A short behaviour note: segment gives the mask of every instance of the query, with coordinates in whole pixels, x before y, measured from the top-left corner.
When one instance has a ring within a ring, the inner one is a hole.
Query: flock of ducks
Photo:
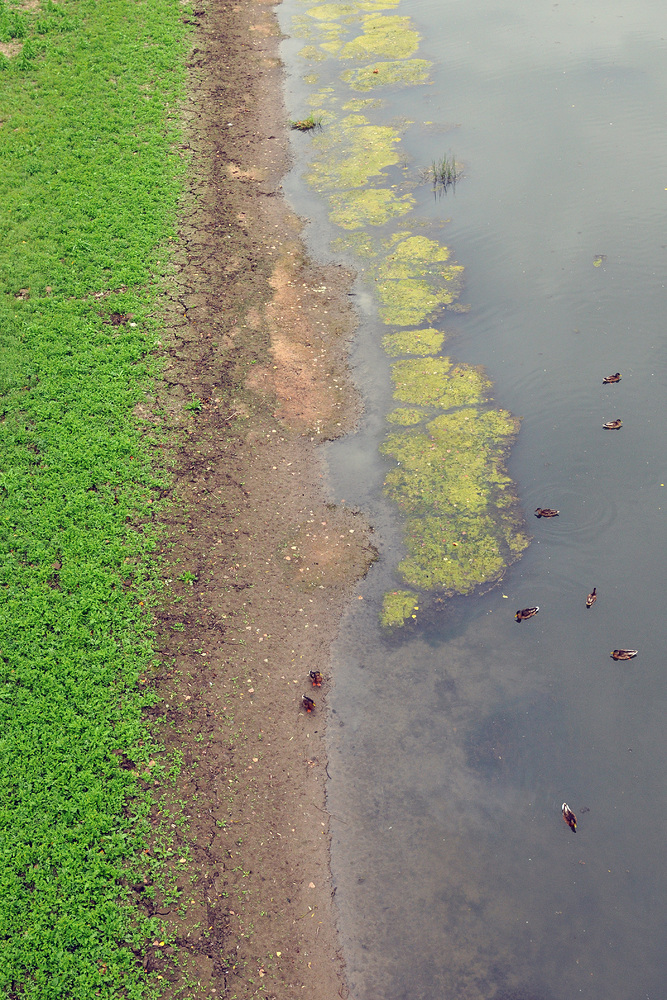
[[[577,829],[577,817],[565,801],[561,807],[564,820],[574,833]],[[615,661],[627,661],[637,656],[638,651],[631,649],[614,649],[610,655]],[[519,623],[535,616],[539,611],[539,605],[518,610],[515,615],[515,620]],[[551,518],[559,516],[559,510],[539,507],[535,511],[535,515],[538,519],[543,518]],[[622,425],[622,420],[619,418],[602,424],[604,429],[613,430],[619,429]],[[603,384],[611,384],[618,383],[622,376],[617,372],[603,378]],[[595,586],[586,599],[586,608],[591,608],[597,599],[597,591]]]
[[[571,830],[576,833],[577,829],[577,819],[574,811],[564,801],[561,807],[563,818]],[[625,661],[637,657],[638,651],[631,649],[614,649],[610,655],[615,661]],[[515,615],[516,622],[520,623],[533,617],[540,611],[539,605],[518,610]],[[534,514],[538,519],[558,517],[561,511],[555,509],[537,507]],[[322,684],[322,674],[317,670],[310,670],[309,677],[313,688],[319,688]],[[302,706],[307,713],[313,713],[316,704],[312,698],[304,694],[302,698]],[[621,428],[622,420],[619,418],[603,423],[603,428],[609,430],[616,430]],[[587,596],[585,604],[586,608],[591,608],[597,599],[597,590],[594,586],[592,590]],[[618,383],[622,376],[617,372],[603,378],[603,384],[611,384]]]

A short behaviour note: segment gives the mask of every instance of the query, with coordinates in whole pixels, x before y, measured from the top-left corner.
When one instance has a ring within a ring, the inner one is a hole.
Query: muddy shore
[[[167,920],[175,944],[156,941],[145,964],[170,983],[168,995],[180,997],[187,982],[199,984],[193,996],[285,998],[303,994],[314,1000],[348,995],[336,932],[329,864],[329,833],[325,797],[326,763],[323,740],[331,642],[356,580],[365,573],[375,555],[368,527],[359,514],[328,504],[318,442],[349,432],[358,417],[359,402],[346,374],[347,345],[356,325],[347,294],[352,277],[339,267],[314,267],[303,250],[299,223],[280,196],[280,182],[289,164],[287,115],[283,103],[278,29],[272,5],[258,0],[205,0],[195,4],[189,95],[184,111],[185,141],[178,153],[188,161],[189,185],[165,305],[164,368],[155,398],[141,416],[168,423],[178,443],[175,493],[165,524],[166,595],[157,623],[162,666],[154,680],[158,701],[151,714],[154,730],[169,753],[183,756],[180,778],[153,814],[156,834],[166,817],[176,839],[172,868],[180,899],[160,890],[145,908]],[[322,688],[311,688],[309,670],[323,673]],[[304,693],[316,701],[312,714],[301,708]]]

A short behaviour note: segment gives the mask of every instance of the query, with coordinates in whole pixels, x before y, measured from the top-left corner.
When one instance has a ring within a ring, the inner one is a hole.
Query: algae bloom
[[[492,385],[483,371],[440,354],[447,336],[438,323],[442,311],[465,312],[459,301],[464,271],[435,233],[416,232],[414,185],[399,179],[408,175],[398,127],[382,119],[382,100],[360,100],[357,94],[371,91],[380,97],[384,87],[423,86],[429,81],[430,62],[416,57],[421,39],[409,17],[382,12],[397,6],[396,0],[360,0],[356,3],[324,3],[307,9],[298,23],[298,32],[307,44],[300,54],[320,72],[320,62],[329,59],[344,89],[340,97],[329,86],[313,92],[310,103],[326,127],[312,142],[313,156],[305,177],[329,204],[329,217],[341,234],[334,245],[355,256],[376,301],[380,323],[388,329],[381,342],[391,359],[396,408],[387,416],[388,430],[380,451],[397,464],[385,476],[385,492],[404,516],[406,554],[397,568],[396,586],[384,595],[381,622],[387,626],[399,626],[416,617],[421,593],[433,590],[445,595],[464,594],[496,580],[528,544],[523,518],[503,461],[518,429],[518,420],[490,403]]]

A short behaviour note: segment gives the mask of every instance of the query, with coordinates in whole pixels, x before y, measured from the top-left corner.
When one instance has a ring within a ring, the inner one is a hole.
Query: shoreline
[[[210,1],[197,6],[185,119],[190,183],[166,299],[165,364],[152,407],[179,441],[174,496],[164,523],[168,575],[165,597],[155,619],[162,669],[152,681],[160,702],[150,714],[167,753],[183,757],[180,777],[154,816],[154,824],[180,802],[185,823],[175,823],[174,881],[183,894],[177,902],[160,893],[150,906],[166,922],[174,947],[155,942],[144,964],[173,984],[166,995],[178,996],[186,978],[197,980],[202,996],[291,996],[305,988],[314,1000],[348,995],[332,903],[324,737],[331,645],[353,586],[376,556],[363,517],[328,503],[317,442],[351,431],[361,408],[347,370],[347,346],[357,323],[347,295],[352,277],[339,266],[313,266],[300,239],[301,226],[279,192],[289,159],[278,24],[271,3]],[[303,693],[315,698],[316,710],[307,715],[300,706]],[[323,688],[310,688],[311,668],[324,674]]]

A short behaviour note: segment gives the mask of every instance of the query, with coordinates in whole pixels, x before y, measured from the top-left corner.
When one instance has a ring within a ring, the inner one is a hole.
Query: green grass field
[[[149,607],[155,593],[151,555],[157,543],[150,519],[162,484],[133,410],[150,383],[153,345],[157,336],[156,301],[175,226],[183,163],[175,152],[187,40],[186,7],[177,0],[47,0],[31,10],[0,0],[0,83],[0,996],[10,998],[147,997],[156,986],[138,968],[135,953],[157,929],[141,921],[125,887],[147,863],[148,801],[141,778],[154,750],[142,727],[143,678],[152,656]]]

